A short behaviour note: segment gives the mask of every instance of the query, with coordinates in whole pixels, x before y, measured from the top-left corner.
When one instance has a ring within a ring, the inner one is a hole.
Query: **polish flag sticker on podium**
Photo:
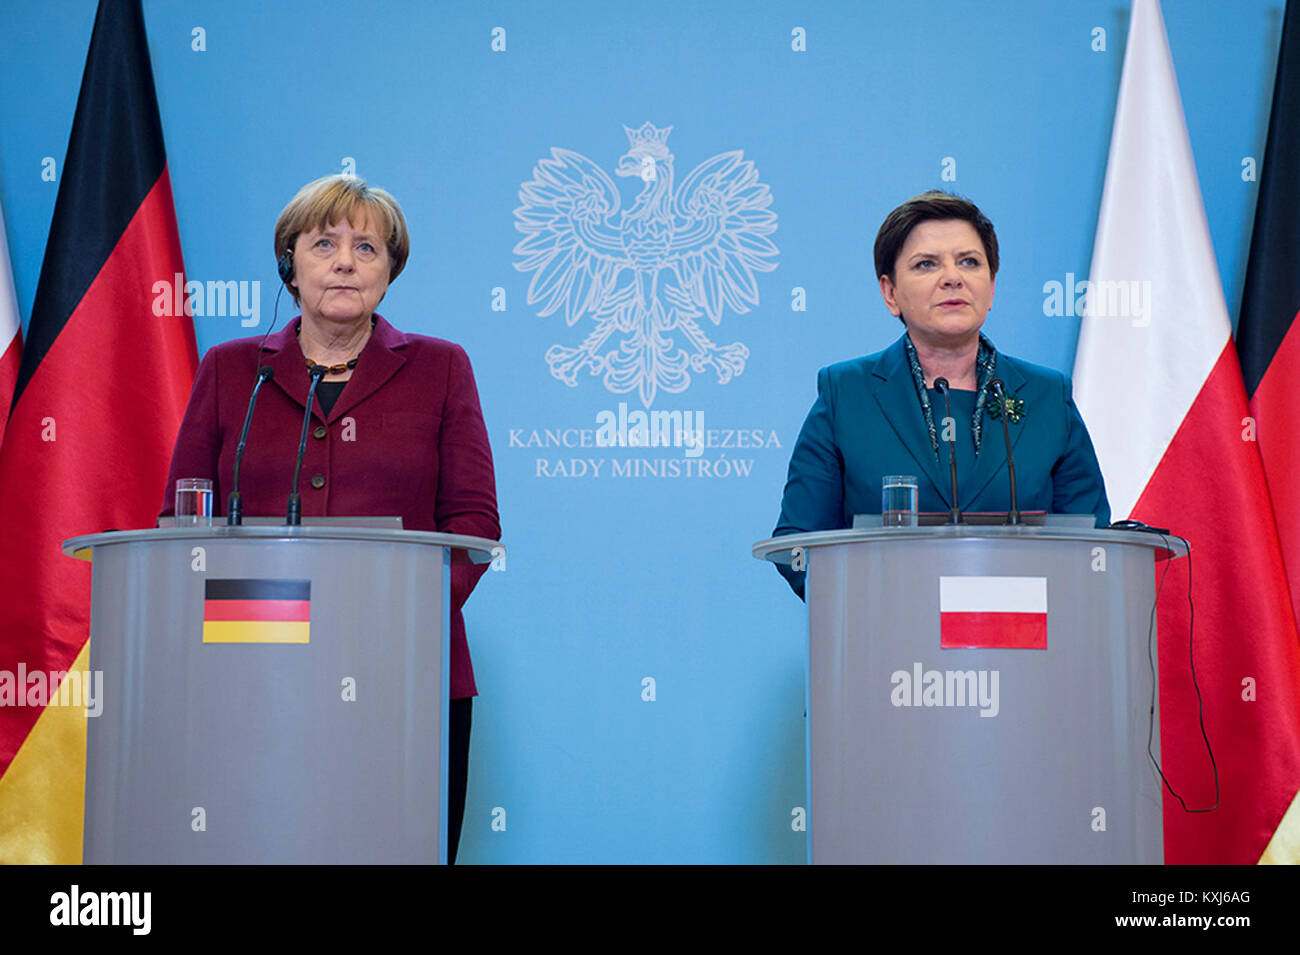
[[[1045,577],[941,576],[940,581],[941,648],[980,648],[1047,649],[1047,582]]]

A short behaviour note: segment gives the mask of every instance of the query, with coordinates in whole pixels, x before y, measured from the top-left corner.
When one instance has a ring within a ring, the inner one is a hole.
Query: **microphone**
[[[1017,503],[1017,492],[1015,474],[1007,418],[1006,397],[1003,382],[998,378],[993,378],[988,386],[1002,406],[1000,417],[1002,425],[1006,449],[1010,484],[1010,508],[1006,523],[1014,525],[1022,523]]]
[[[950,476],[952,495],[951,500],[950,523],[955,524],[962,523],[961,513],[958,504],[958,485],[955,458],[956,445],[955,428],[952,437],[944,442],[948,445],[949,453]],[[945,401],[945,410],[948,421],[952,420],[950,400],[950,386],[947,378],[939,377],[934,380],[934,387],[943,394]]]
[[[242,525],[242,501],[238,490],[241,464],[245,450],[255,406],[262,385],[273,378],[273,369],[267,365],[258,368],[257,379],[253,388],[244,423],[237,446],[233,469],[232,489],[228,497],[227,512],[227,526]]]
[[[318,385],[328,369],[321,365],[313,365],[310,370],[312,382],[308,393],[302,431],[293,476],[293,483],[287,506],[286,525],[297,526],[301,524],[301,497],[298,490],[301,468],[305,453],[315,395]]]

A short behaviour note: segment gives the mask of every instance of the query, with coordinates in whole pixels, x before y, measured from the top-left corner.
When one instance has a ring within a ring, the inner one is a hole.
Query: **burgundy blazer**
[[[375,326],[352,375],[327,417],[317,398],[299,485],[303,516],[400,516],[406,529],[500,538],[492,456],[470,362],[462,347],[437,338],[402,333],[376,313]],[[173,453],[161,514],[173,514],[175,480],[184,477],[211,477],[216,514],[224,516],[235,452],[256,374],[260,336],[226,342],[212,347],[201,362]],[[240,491],[245,516],[278,516],[285,512],[310,381],[296,337],[301,318],[266,339],[261,363],[274,369],[274,377],[260,392],[241,469]],[[451,565],[450,697],[461,698],[477,694],[461,608],[486,567],[457,561]]]

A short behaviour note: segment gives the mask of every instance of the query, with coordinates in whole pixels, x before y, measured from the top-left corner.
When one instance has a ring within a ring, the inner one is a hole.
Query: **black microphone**
[[[1017,491],[1013,459],[1007,421],[1008,414],[1007,403],[1004,385],[999,378],[995,378],[990,381],[988,386],[1002,406],[999,418],[1002,423],[1007,456],[1010,485],[1010,508],[1006,522],[1013,525],[1022,523],[1017,503]]]
[[[308,393],[302,431],[293,476],[292,488],[287,507],[286,524],[290,526],[297,526],[301,524],[301,497],[298,490],[301,467],[305,454],[315,394],[319,383],[328,370],[326,366],[312,365],[310,371],[312,382]]]
[[[242,525],[242,501],[238,490],[241,464],[245,450],[255,406],[261,386],[273,378],[273,369],[268,366],[263,366],[258,369],[257,379],[253,388],[243,427],[237,446],[234,463],[232,489],[228,497],[227,514],[227,526]]]
[[[945,441],[948,445],[952,496],[951,500],[950,523],[955,524],[962,523],[961,513],[958,504],[958,485],[955,459],[956,445],[955,429],[952,429],[953,433],[951,438]],[[945,401],[946,420],[952,422],[952,418],[949,392],[950,386],[947,378],[939,377],[934,380],[934,388],[943,394]]]

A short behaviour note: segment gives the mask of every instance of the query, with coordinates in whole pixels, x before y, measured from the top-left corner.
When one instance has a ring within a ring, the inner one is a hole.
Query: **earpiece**
[[[278,275],[285,284],[289,284],[292,280],[294,275],[293,256],[292,249],[287,249],[277,262]]]

